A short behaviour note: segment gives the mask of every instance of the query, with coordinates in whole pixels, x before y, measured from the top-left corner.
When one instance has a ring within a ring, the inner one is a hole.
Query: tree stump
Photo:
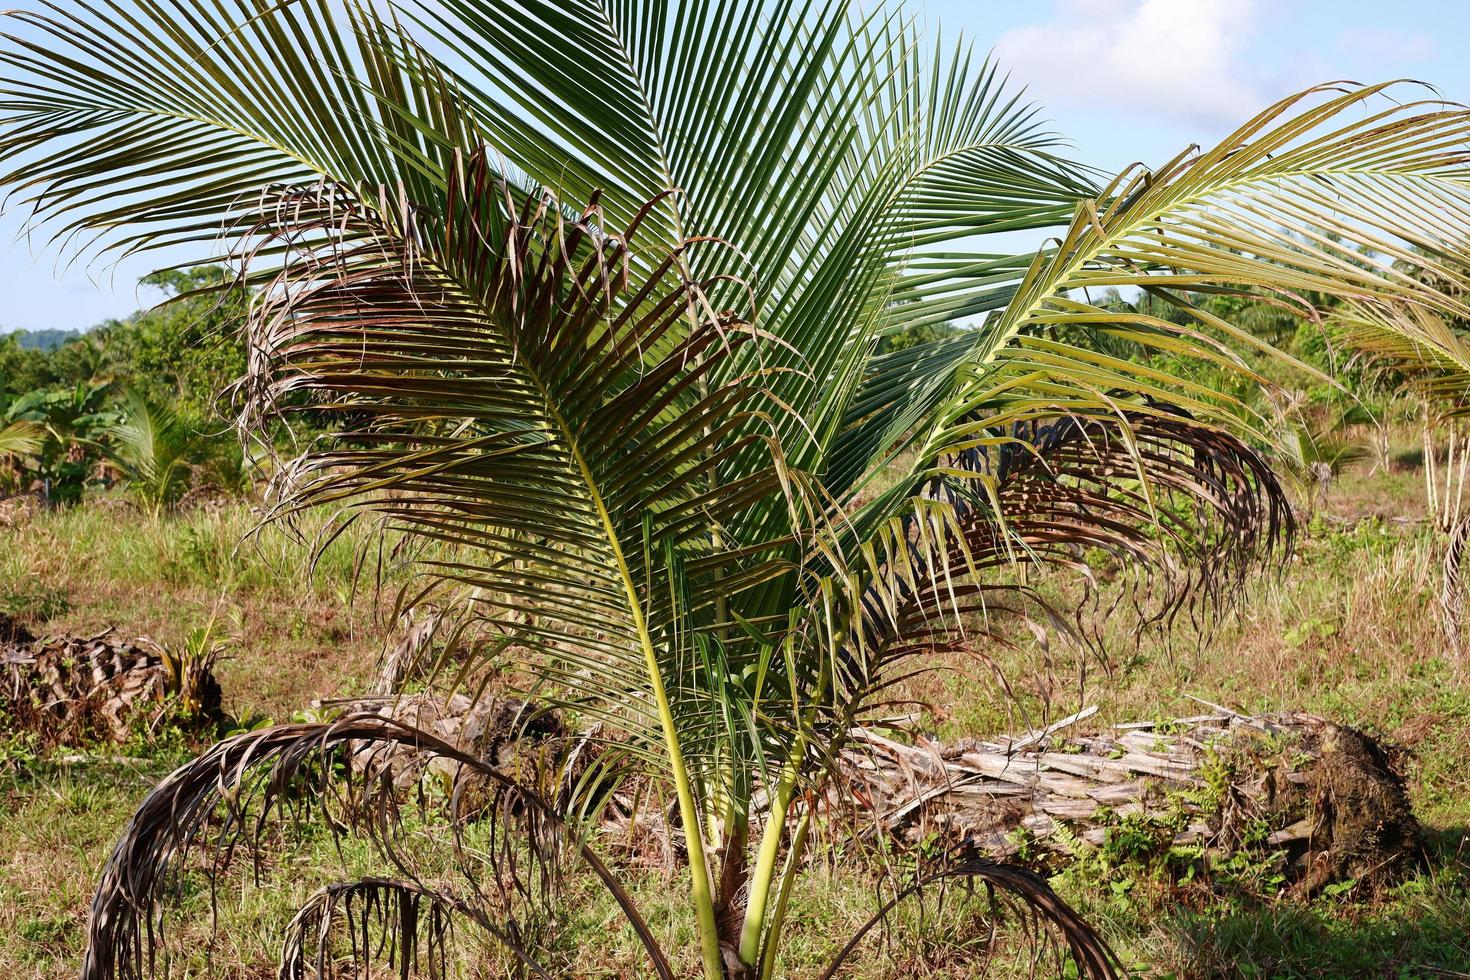
[[[221,692],[209,659],[181,661],[147,638],[126,641],[110,629],[90,637],[62,636],[38,639],[12,620],[0,622],[0,709],[14,730],[35,734],[41,749],[101,741],[122,743],[138,730],[150,728],[170,717],[192,723],[212,723],[222,719]]]

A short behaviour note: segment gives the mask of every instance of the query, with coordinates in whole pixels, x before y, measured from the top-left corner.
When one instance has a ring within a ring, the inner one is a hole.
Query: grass
[[[1422,480],[1407,457],[1391,472],[1349,474],[1331,492],[1285,567],[1250,586],[1236,613],[1202,631],[1182,622],[1171,638],[1131,635],[1121,617],[1101,620],[1110,656],[1084,673],[1071,646],[1018,641],[914,682],[908,694],[928,704],[923,724],[945,738],[988,735],[1063,716],[1086,702],[1100,705],[1096,724],[1196,713],[1195,697],[1249,711],[1303,710],[1353,724],[1410,750],[1411,798],[1433,841],[1433,859],[1424,873],[1381,895],[1360,895],[1353,889],[1311,902],[1275,900],[1175,881],[1155,868],[1087,860],[1057,878],[1057,886],[1100,927],[1140,975],[1164,977],[1426,977],[1470,974],[1470,876],[1463,861],[1470,824],[1470,694],[1465,667],[1446,660],[1433,614],[1438,584],[1433,542],[1422,524]],[[275,531],[237,548],[254,524],[248,508],[238,502],[156,520],[105,499],[72,510],[31,514],[0,530],[0,610],[40,632],[93,632],[110,626],[175,644],[214,616],[232,622],[239,643],[221,671],[228,709],[237,716],[286,718],[310,701],[360,687],[388,635],[388,604],[361,587],[355,556],[368,532],[352,528],[312,567],[297,544]],[[36,757],[21,739],[0,746],[0,812],[12,847],[0,871],[0,977],[74,976],[89,893],[115,836],[146,789],[193,750],[169,738],[126,748],[127,762],[106,761],[111,749],[78,762]],[[231,979],[274,976],[275,943],[290,913],[317,884],[352,872],[384,871],[370,849],[318,834],[282,837],[258,889],[243,870],[227,879],[220,894],[218,929],[211,928],[207,891],[195,886],[174,916],[177,975],[197,975],[206,964]],[[871,912],[884,882],[866,859],[836,844],[821,850],[793,902],[784,976],[808,977]],[[960,941],[983,908],[957,892],[943,909],[909,907],[853,962],[852,977],[972,977]],[[561,971],[577,978],[641,976],[642,964],[631,933],[598,890],[576,877],[554,947]],[[692,926],[673,867],[655,862],[629,869],[629,883],[658,935],[693,969]],[[461,954],[471,976],[494,975],[495,955],[473,945]],[[1001,958],[991,976],[1013,975],[1021,961]],[[313,537],[327,522],[309,514],[301,532]],[[1076,592],[1072,582],[1047,579],[1044,589]]]
[[[0,527],[0,612],[29,623],[34,632],[90,634],[111,627],[174,645],[211,620],[229,625],[237,640],[233,654],[220,668],[222,684],[236,696],[232,706],[239,715],[288,715],[314,698],[336,694],[370,669],[386,635],[387,603],[374,596],[373,569],[360,569],[358,556],[371,540],[367,529],[354,527],[333,541],[314,563],[307,543],[326,533],[327,519],[313,515],[300,522],[297,539],[275,527],[252,534],[259,522],[246,505],[236,502],[158,519],[110,497],[83,507],[35,513],[13,528]],[[389,574],[385,583],[390,590],[399,581]]]

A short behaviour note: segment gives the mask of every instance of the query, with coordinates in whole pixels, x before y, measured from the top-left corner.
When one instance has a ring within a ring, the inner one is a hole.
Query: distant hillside
[[[47,351],[54,351],[82,335],[82,331],[57,329],[30,330],[20,329],[7,334],[0,334],[0,337],[13,337],[20,348]]]

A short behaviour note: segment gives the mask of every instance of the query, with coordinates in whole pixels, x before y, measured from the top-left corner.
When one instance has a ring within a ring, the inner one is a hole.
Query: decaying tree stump
[[[1251,849],[1277,859],[1293,893],[1309,895],[1336,881],[1389,880],[1421,859],[1421,830],[1410,809],[1405,786],[1384,748],[1365,734],[1304,714],[1249,717],[1224,711],[1162,723],[1139,723],[1066,739],[1060,730],[1091,714],[1090,709],[1042,732],[990,742],[972,740],[945,746],[922,739],[910,746],[868,731],[854,732],[857,745],[843,762],[855,798],[872,809],[875,829],[915,842],[937,835],[949,844],[987,856],[1008,857],[1025,848],[1047,852],[1056,866],[1075,858],[1079,848],[1104,845],[1115,828],[1128,821],[1174,831],[1159,843],[1167,847],[1197,845],[1206,861]]]
[[[211,722],[221,719],[221,691],[208,658],[181,660],[148,639],[125,640],[109,629],[91,637],[63,636],[38,639],[14,621],[0,622],[0,710],[12,730],[35,733],[42,748],[99,741],[124,742],[133,732],[153,726],[168,716],[190,721]]]

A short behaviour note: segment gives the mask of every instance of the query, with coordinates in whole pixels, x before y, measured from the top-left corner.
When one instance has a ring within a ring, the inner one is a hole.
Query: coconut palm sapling
[[[1020,562],[1079,566],[1087,548],[1108,551],[1149,580],[1160,619],[1230,591],[1284,537],[1290,521],[1277,482],[1252,448],[1249,406],[1159,367],[1150,352],[1206,360],[1254,379],[1232,347],[1253,337],[1181,298],[1187,290],[1273,290],[1384,309],[1459,311],[1454,295],[1360,258],[1443,246],[1443,229],[1463,221],[1465,110],[1434,103],[1387,104],[1380,87],[1318,90],[1274,104],[1215,148],[1107,181],[1061,158],[1029,108],[965,48],[926,44],[896,9],[863,14],[843,3],[408,3],[400,27],[364,6],[153,1],[29,14],[5,47],[7,184],[30,189],[37,215],[125,248],[202,243],[226,231],[257,294],[248,322],[250,369],[240,388],[243,429],[300,409],[345,420],[337,439],[309,448],[278,471],[277,514],[324,505],[371,512],[452,556],[425,563],[425,588],[469,587],[474,614],[543,705],[567,708],[620,734],[598,770],[552,807],[507,787],[505,815],[554,812],[531,837],[561,836],[605,781],[636,770],[673,788],[705,976],[777,975],[785,911],[814,814],[803,802],[846,740],[934,650],[979,643],[1007,611],[1062,618],[1002,572]],[[118,847],[93,907],[88,976],[142,973],[162,870],[192,838],[157,821],[178,801],[214,805],[213,784],[274,786],[303,768],[310,753],[364,735],[354,720],[245,737],[158,787]],[[1084,973],[1108,975],[1108,952],[1041,883],[981,864],[965,872],[1006,885],[1059,927]],[[1185,324],[1090,299],[1111,288],[1142,289],[1186,312]],[[537,952],[493,903],[470,914],[534,973]],[[1016,255],[982,250],[987,233],[1054,229],[1041,249]],[[955,319],[968,328],[929,344],[885,351],[884,336]],[[408,908],[425,889],[360,882]],[[655,971],[669,976],[668,957],[640,931]],[[106,43],[126,28],[136,55]]]

